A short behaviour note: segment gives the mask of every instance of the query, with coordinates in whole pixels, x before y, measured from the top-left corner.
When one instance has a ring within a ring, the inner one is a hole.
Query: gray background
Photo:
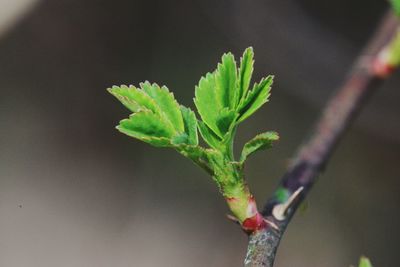
[[[154,148],[118,133],[113,126],[129,112],[104,90],[114,84],[137,84],[145,79],[169,86],[181,104],[193,107],[194,86],[202,75],[213,69],[223,52],[232,51],[238,57],[247,46],[253,46],[256,54],[256,80],[269,73],[277,75],[271,102],[240,127],[237,138],[237,150],[250,138],[261,131],[277,130],[282,139],[272,150],[260,153],[249,160],[246,170],[249,183],[261,206],[285,170],[288,161],[304,138],[309,134],[321,108],[335,88],[340,85],[352,61],[371,33],[385,9],[386,3],[380,0],[324,1],[319,0],[283,1],[254,0],[244,1],[173,1],[39,0],[24,11],[12,16],[0,34],[0,267],[40,267],[215,266],[241,266],[246,247],[246,237],[235,225],[227,221],[224,215],[228,210],[211,179],[198,168],[172,150]],[[397,72],[376,94],[336,151],[327,169],[308,198],[308,208],[296,215],[284,238],[277,257],[276,267],[340,267],[355,263],[362,253],[371,257],[376,266],[397,266],[399,231],[400,146],[399,101],[399,76]],[[2,14],[7,14],[13,1],[2,0]]]

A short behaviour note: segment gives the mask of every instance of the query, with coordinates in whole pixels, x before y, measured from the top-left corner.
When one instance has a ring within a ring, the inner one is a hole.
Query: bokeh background
[[[271,150],[260,153],[249,160],[246,171],[250,185],[260,204],[267,199],[296,149],[309,133],[324,104],[343,79],[354,58],[372,32],[387,7],[384,0],[308,0],[286,1],[252,0],[211,1],[77,0],[0,0],[0,267],[89,267],[168,266],[172,267],[241,266],[247,244],[245,235],[223,215],[229,211],[210,178],[190,162],[171,150],[154,148],[118,133],[113,126],[129,112],[104,90],[114,84],[137,84],[145,79],[167,85],[182,104],[193,107],[194,86],[202,75],[213,69],[223,52],[232,51],[238,57],[246,47],[253,46],[256,54],[256,80],[269,73],[277,75],[271,102],[240,128],[237,139],[237,150],[250,138],[263,130],[277,130],[282,140]],[[399,72],[380,88],[337,149],[327,169],[308,198],[308,208],[296,215],[283,240],[277,256],[276,267],[344,267],[356,262],[361,254],[369,255],[376,266],[398,266],[400,178]]]

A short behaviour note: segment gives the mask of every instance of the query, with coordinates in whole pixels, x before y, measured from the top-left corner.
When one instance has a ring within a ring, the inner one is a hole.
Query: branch
[[[381,52],[389,45],[399,26],[397,19],[392,12],[387,12],[376,32],[372,37],[364,51],[357,58],[344,83],[327,105],[310,139],[301,147],[287,171],[281,179],[273,197],[268,200],[262,212],[266,220],[276,225],[278,228],[270,227],[254,232],[249,237],[248,251],[245,260],[245,267],[272,267],[275,259],[275,255],[281,239],[286,228],[295,212],[312,187],[317,177],[324,168],[340,138],[364,105],[370,95],[395,68],[382,61]],[[287,198],[282,198],[282,191],[286,194]]]

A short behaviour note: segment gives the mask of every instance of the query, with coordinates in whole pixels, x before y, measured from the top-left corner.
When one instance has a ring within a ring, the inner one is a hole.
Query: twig
[[[248,249],[245,261],[245,267],[273,267],[276,252],[283,234],[293,215],[315,182],[318,175],[324,168],[338,141],[353,120],[364,105],[368,97],[381,83],[391,71],[379,62],[379,53],[390,41],[396,32],[399,23],[392,12],[387,12],[376,32],[370,40],[365,50],[360,54],[343,85],[328,103],[310,139],[300,149],[286,173],[282,178],[273,197],[269,199],[264,208],[262,213],[267,220],[276,224],[279,228],[268,227],[253,233],[249,237]],[[278,196],[278,190],[284,190],[290,195],[297,191],[296,197],[290,198],[290,202],[282,201]],[[284,207],[284,214],[279,210],[279,216],[275,217],[272,210],[277,207]]]

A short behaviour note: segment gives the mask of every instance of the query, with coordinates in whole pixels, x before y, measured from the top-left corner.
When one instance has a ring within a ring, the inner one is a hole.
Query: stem
[[[267,228],[252,233],[249,237],[249,243],[245,263],[245,267],[273,267],[276,252],[283,234],[286,228],[299,205],[304,199],[314,183],[317,176],[322,171],[340,138],[364,105],[368,97],[381,83],[385,77],[376,71],[375,64],[378,59],[380,51],[386,47],[394,35],[398,26],[398,22],[392,12],[388,12],[382,21],[377,31],[370,40],[365,50],[360,54],[343,85],[328,103],[309,141],[304,144],[294,158],[288,170],[281,179],[273,197],[269,199],[264,208],[263,214],[267,220],[276,224],[279,229]],[[287,192],[288,197],[302,187],[298,195],[287,207],[285,217],[277,219],[273,213],[274,207],[287,201],[287,197],[282,200],[282,192]]]
[[[236,184],[233,190],[231,188],[229,196],[225,196],[228,205],[233,214],[240,224],[243,230],[249,234],[255,231],[266,228],[266,224],[262,215],[258,211],[255,199],[251,194],[248,187],[245,183],[243,178],[242,182],[236,183]]]

